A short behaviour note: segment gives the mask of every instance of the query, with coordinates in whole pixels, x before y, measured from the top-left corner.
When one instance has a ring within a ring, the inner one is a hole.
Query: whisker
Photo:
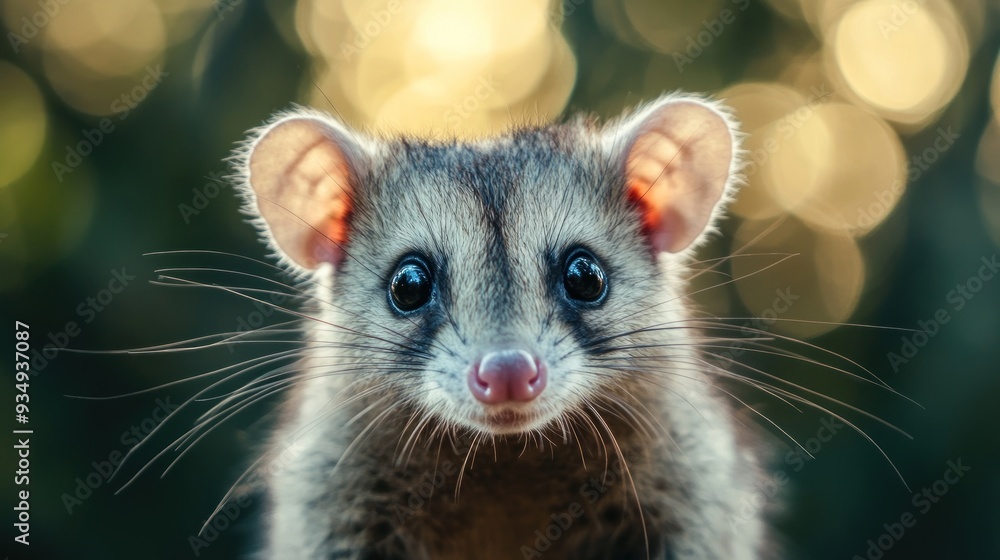
[[[643,532],[647,560],[651,559],[650,552],[648,530],[645,522],[643,510],[636,485],[633,478],[629,467],[622,451],[613,432],[601,415],[589,402],[586,406],[592,411],[608,435],[615,450],[618,458],[629,481],[635,501],[637,507],[639,519]]]

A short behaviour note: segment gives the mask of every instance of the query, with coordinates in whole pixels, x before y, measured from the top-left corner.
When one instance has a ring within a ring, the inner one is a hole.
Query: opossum
[[[704,97],[670,93],[604,125],[584,116],[545,126],[522,126],[495,137],[468,141],[386,137],[354,131],[326,113],[300,108],[281,113],[251,134],[233,159],[246,211],[283,266],[300,277],[312,297],[301,313],[308,346],[288,387],[283,413],[266,453],[265,558],[310,559],[488,560],[495,559],[755,559],[770,554],[763,511],[748,518],[739,509],[752,493],[760,469],[758,448],[734,420],[735,406],[717,390],[718,376],[701,349],[684,282],[694,251],[710,234],[740,182],[739,126],[724,105]]]

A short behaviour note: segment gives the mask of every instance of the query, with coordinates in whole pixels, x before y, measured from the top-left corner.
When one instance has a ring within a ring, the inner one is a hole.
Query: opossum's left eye
[[[607,278],[603,269],[595,257],[587,251],[581,249],[571,254],[567,259],[563,277],[563,282],[566,294],[571,299],[587,303],[597,303],[604,299],[607,292]]]
[[[403,313],[414,311],[424,306],[431,298],[433,290],[433,281],[432,276],[427,266],[422,260],[415,258],[408,258],[401,262],[392,276],[389,287],[389,293],[391,304],[398,312]]]

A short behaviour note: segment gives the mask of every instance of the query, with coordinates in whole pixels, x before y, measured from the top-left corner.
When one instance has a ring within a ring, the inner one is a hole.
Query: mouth
[[[535,424],[537,419],[537,415],[507,409],[496,411],[483,413],[477,420],[477,424],[489,431],[496,434],[512,434],[524,432],[530,430]]]

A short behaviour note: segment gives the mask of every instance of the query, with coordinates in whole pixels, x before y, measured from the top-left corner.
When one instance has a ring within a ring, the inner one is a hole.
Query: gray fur
[[[636,122],[669,97],[601,128],[586,120],[515,131],[501,138],[471,143],[366,138],[347,132],[354,161],[354,204],[347,260],[338,268],[326,265],[302,273],[314,290],[315,304],[307,310],[311,347],[272,443],[268,481],[267,558],[330,559],[496,560],[535,557],[553,559],[672,559],[758,559],[762,540],[761,520],[739,521],[758,472],[751,450],[740,447],[728,405],[713,389],[714,378],[692,339],[683,280],[690,253],[652,255],[642,238],[635,210],[624,195],[622,159]],[[549,365],[549,385],[531,408],[538,414],[535,430],[500,436],[476,421],[477,404],[469,394],[464,373],[472,360],[501,343],[536,351]],[[571,312],[559,303],[552,274],[567,247],[589,248],[607,269],[610,285],[607,303],[598,308]],[[435,311],[402,319],[390,312],[385,285],[400,258],[417,251],[430,257],[440,285]],[[725,201],[731,197],[739,168],[734,155]],[[247,211],[257,217],[253,192],[246,187]],[[576,503],[584,513],[562,529]],[[237,161],[243,161],[264,127],[252,137]]]

